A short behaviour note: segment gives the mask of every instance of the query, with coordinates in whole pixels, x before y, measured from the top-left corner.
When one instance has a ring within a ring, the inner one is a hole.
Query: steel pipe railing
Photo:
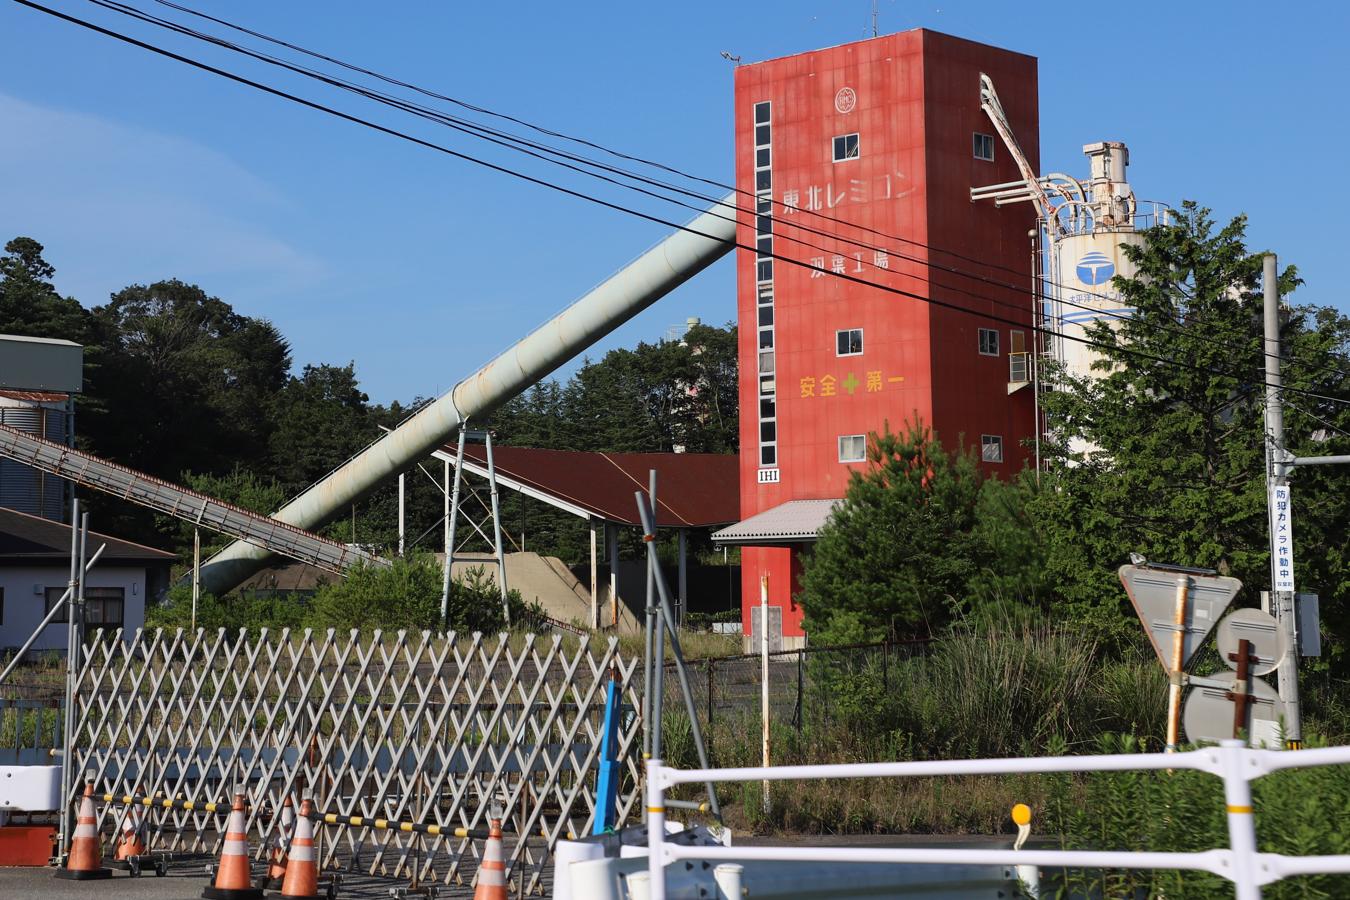
[[[1237,900],[1260,900],[1262,886],[1298,874],[1350,874],[1350,855],[1294,857],[1257,851],[1250,782],[1281,769],[1350,763],[1350,746],[1289,752],[1248,749],[1242,741],[1228,740],[1214,746],[1181,753],[1134,754],[1018,759],[995,759],[700,769],[674,769],[655,759],[647,761],[649,862],[649,900],[665,900],[665,865],[681,860],[732,861],[808,861],[847,863],[949,864],[1128,869],[1172,869],[1210,872],[1234,883]],[[1223,779],[1230,847],[1198,852],[1154,852],[900,848],[748,847],[688,846],[665,841],[665,792],[678,784],[854,778],[1175,770],[1186,769],[1209,773]]]

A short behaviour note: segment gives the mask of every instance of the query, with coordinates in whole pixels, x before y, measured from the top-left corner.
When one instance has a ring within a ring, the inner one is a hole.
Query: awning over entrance
[[[840,500],[836,499],[796,500],[787,502],[713,533],[712,540],[715,544],[738,546],[755,546],[811,542],[815,541],[819,530]]]

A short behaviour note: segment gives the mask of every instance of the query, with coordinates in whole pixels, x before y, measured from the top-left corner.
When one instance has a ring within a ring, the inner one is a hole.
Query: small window
[[[65,593],[66,589],[63,585],[62,587],[46,587],[44,598],[44,615],[50,612]],[[64,604],[58,614],[51,620],[52,624],[68,622],[69,604]]]
[[[775,441],[776,427],[774,420],[767,420],[760,423],[760,439],[762,443],[771,443]]]
[[[758,306],[758,324],[761,326],[771,326],[773,323],[773,306],[770,304]]]
[[[760,398],[760,415],[761,419],[771,419],[775,417],[776,406],[774,398]]]
[[[774,372],[775,355],[772,350],[766,350],[759,353],[759,370],[761,374],[770,374]]]
[[[771,445],[769,446],[762,446],[760,450],[761,460],[761,465],[768,466],[773,466],[776,462],[776,447]]]
[[[995,356],[999,355],[999,332],[994,329],[989,329],[981,328],[979,331],[979,351],[980,355]]]
[[[848,329],[836,331],[837,356],[846,356],[863,354],[863,329]]]
[[[759,215],[756,220],[756,229],[758,235],[769,235],[772,231],[772,218],[767,215]]]
[[[757,125],[755,128],[755,142],[757,146],[767,146],[770,142],[770,127],[767,125]]]
[[[762,169],[770,166],[770,150],[767,146],[756,149],[755,159],[756,167]]]
[[[757,238],[757,252],[760,257],[770,257],[773,253],[773,240],[772,236],[765,236]]]
[[[770,123],[770,117],[771,103],[767,101],[759,102],[754,105],[754,121],[756,125]]]
[[[756,172],[756,191],[767,191],[771,190],[772,184],[771,171],[768,169],[761,169]]]
[[[760,377],[760,393],[764,396],[774,396],[776,391],[775,379],[773,375],[766,375]]]
[[[845,435],[838,438],[838,458],[841,463],[863,462],[866,458],[866,435]]]
[[[974,133],[973,138],[973,154],[975,159],[986,161],[994,161],[994,136],[980,133]]]
[[[982,445],[981,450],[981,457],[984,462],[997,463],[1003,463],[1003,444],[1002,437],[997,435],[986,435],[981,436]]]
[[[761,350],[772,349],[774,345],[773,329],[768,327],[759,330],[759,347]]]
[[[838,162],[859,157],[859,137],[857,133],[833,137],[833,161]]]
[[[759,259],[757,265],[757,280],[761,282],[767,282],[772,280],[773,276],[773,258]]]

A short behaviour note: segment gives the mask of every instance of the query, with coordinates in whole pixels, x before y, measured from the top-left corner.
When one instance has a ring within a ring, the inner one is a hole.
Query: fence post
[[[714,673],[715,661],[713,657],[708,657],[706,661],[707,665],[707,671],[706,676],[707,682],[706,686],[707,700],[707,717],[709,737],[709,742],[711,745],[712,732],[714,716],[714,703],[715,677]]]
[[[804,684],[803,662],[805,655],[805,649],[800,649],[798,653],[797,678],[797,689],[796,706],[794,718],[797,732],[801,735],[804,715],[804,694],[803,690]]]
[[[1256,875],[1257,848],[1250,785],[1243,764],[1251,751],[1247,750],[1243,740],[1222,740],[1218,749],[1223,780],[1231,859],[1236,900],[1260,900],[1262,894]]]
[[[649,900],[666,900],[662,843],[664,837],[665,823],[664,790],[657,776],[662,765],[662,760],[654,758],[647,760],[646,773],[648,804],[647,815],[648,843]]]

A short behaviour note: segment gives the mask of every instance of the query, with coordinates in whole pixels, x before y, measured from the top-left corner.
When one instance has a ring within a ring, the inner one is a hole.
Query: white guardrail
[[[665,865],[688,859],[729,862],[749,860],[1026,866],[1038,867],[1193,870],[1210,872],[1234,882],[1237,900],[1260,900],[1262,886],[1291,876],[1321,874],[1350,874],[1350,855],[1294,857],[1257,851],[1250,782],[1276,770],[1350,763],[1350,746],[1286,751],[1250,750],[1243,742],[1230,740],[1214,746],[1181,753],[1129,754],[1013,759],[991,759],[682,770],[665,766],[657,758],[647,761],[650,900],[666,900]],[[832,848],[799,846],[751,847],[685,846],[665,841],[665,791],[684,783],[775,781],[854,778],[1164,770],[1188,769],[1209,773],[1223,779],[1230,847],[1199,852],[1153,852],[903,848]]]

